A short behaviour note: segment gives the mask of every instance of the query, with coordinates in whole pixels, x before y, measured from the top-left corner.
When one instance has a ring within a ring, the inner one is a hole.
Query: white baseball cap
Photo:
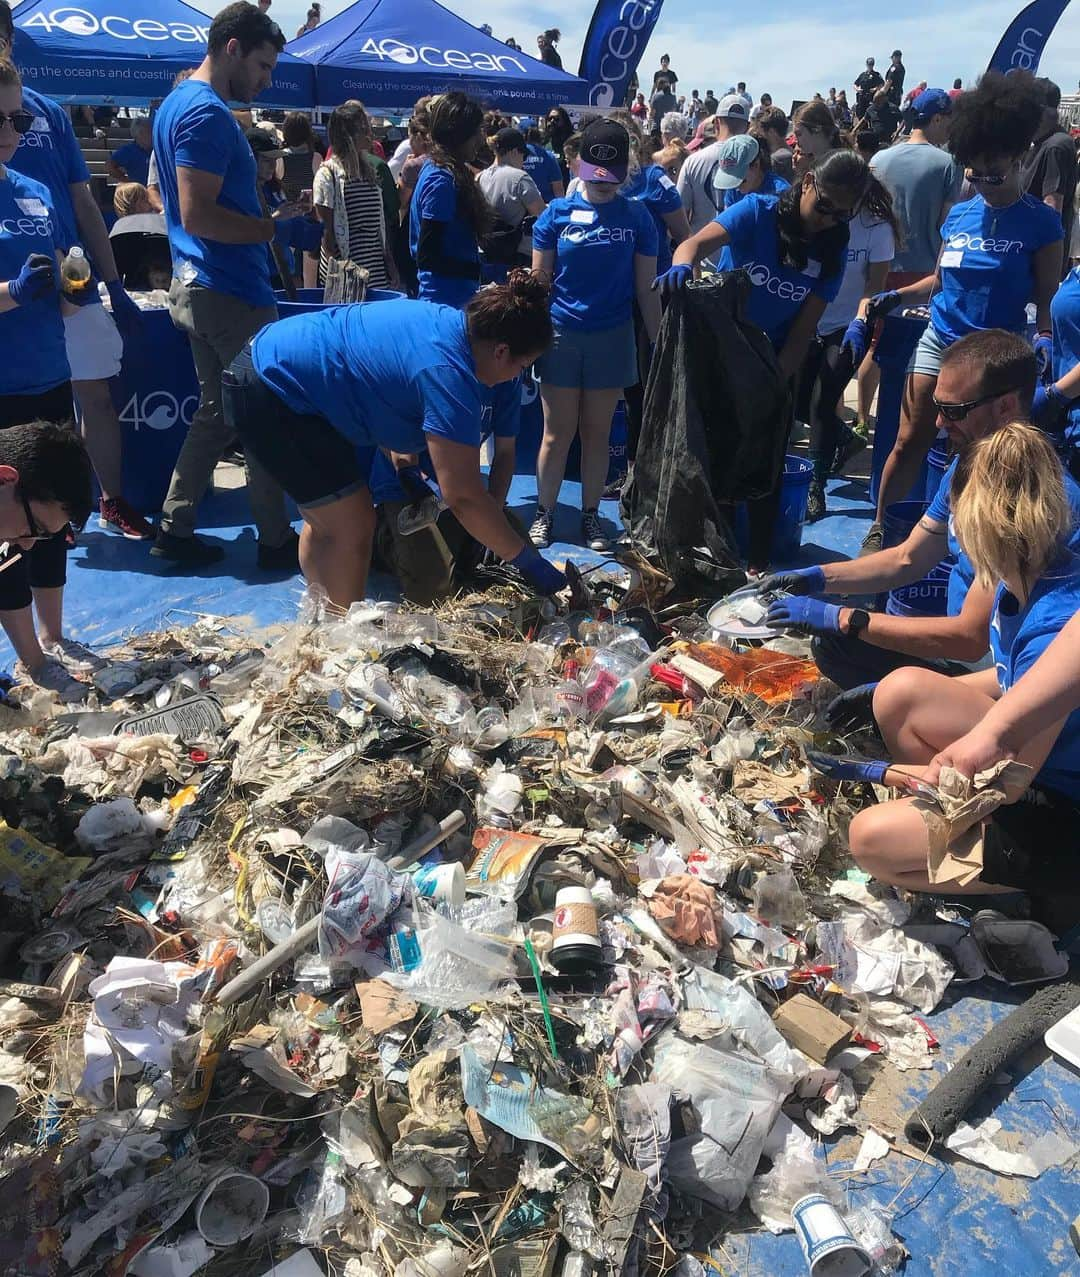
[[[720,118],[734,118],[748,122],[749,112],[745,100],[737,94],[726,96],[720,100],[716,114]]]

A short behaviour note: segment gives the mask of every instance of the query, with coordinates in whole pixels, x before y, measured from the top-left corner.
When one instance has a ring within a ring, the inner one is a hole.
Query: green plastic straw
[[[531,967],[539,998],[550,1048],[553,1060],[558,1061],[558,1054],[548,1000],[542,981],[541,971],[538,960],[530,940],[526,939],[524,943],[525,951]]]

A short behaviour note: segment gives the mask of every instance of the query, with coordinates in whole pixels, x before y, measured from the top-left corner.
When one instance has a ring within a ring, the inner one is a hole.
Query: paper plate
[[[737,617],[731,615],[732,603],[730,598],[725,598],[712,605],[707,614],[707,619],[716,637],[732,638],[746,640],[762,640],[776,637],[779,632],[763,624],[750,624]]]

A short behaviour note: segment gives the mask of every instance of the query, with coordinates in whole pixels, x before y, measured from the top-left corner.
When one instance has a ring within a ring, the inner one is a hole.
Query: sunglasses
[[[965,420],[969,414],[977,408],[1011,393],[1018,388],[1010,388],[1003,391],[993,393],[972,401],[961,403],[947,403],[939,401],[936,396],[932,396],[932,401],[937,411],[945,420],[955,423]]]
[[[15,132],[20,135],[28,134],[34,123],[34,114],[24,110],[20,110],[10,114],[0,113],[0,128],[5,123],[9,123]]]
[[[22,506],[27,523],[27,533],[17,538],[22,541],[29,540],[40,541],[50,539],[54,534],[42,529],[35,519],[28,500],[20,487],[19,492],[19,499]]]
[[[820,216],[831,217],[839,223],[850,223],[858,213],[859,206],[848,208],[838,206],[815,190],[815,209]]]
[[[999,187],[1005,184],[1009,175],[1005,174],[973,174],[969,175],[967,180],[973,185],[983,185],[991,187]]]

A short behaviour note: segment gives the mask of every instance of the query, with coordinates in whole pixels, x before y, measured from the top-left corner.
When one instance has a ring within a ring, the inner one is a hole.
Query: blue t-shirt
[[[401,453],[419,453],[426,447],[425,436],[436,435],[479,449],[488,391],[478,382],[464,315],[454,308],[404,299],[384,302],[338,306],[277,321],[264,327],[252,341],[253,362],[259,378],[296,413],[321,415],[348,440],[361,447],[380,446]]]
[[[779,196],[790,188],[790,183],[778,174],[770,170],[764,176],[761,185],[754,194]],[[740,202],[751,192],[743,192],[736,186],[726,190],[723,194],[723,207],[727,209]]]
[[[994,209],[979,195],[952,207],[942,227],[943,250],[939,259],[940,286],[931,303],[931,325],[947,345],[972,332],[1000,328],[1020,334],[1026,327],[1026,307],[1034,292],[1034,254],[1040,249],[1063,238],[1060,214],[1027,194],[1007,208]]]
[[[1054,382],[1060,381],[1080,363],[1080,267],[1073,268],[1062,283],[1051,304],[1053,339],[1053,358],[1052,369]],[[1066,437],[1071,443],[1080,438],[1080,401],[1072,407],[1065,431]]]
[[[198,283],[207,288],[233,295],[255,306],[272,306],[275,300],[270,280],[269,261],[265,243],[227,244],[190,235],[181,224],[176,169],[189,168],[211,173],[223,179],[217,205],[258,219],[263,216],[257,193],[257,164],[250,146],[225,102],[205,82],[191,79],[172,89],[157,112],[154,123],[154,148],[175,276],[183,283]]]
[[[958,616],[974,580],[974,568],[956,536],[951,509],[951,488],[960,457],[955,457],[943,475],[937,491],[926,512],[926,517],[948,526],[948,553],[955,558],[948,583],[948,616]],[[1073,530],[1069,539],[1070,549],[1080,549],[1080,487],[1066,470],[1064,474],[1065,491],[1073,516]]]
[[[623,187],[621,192],[626,198],[639,201],[648,209],[656,227],[658,238],[657,261],[657,274],[664,273],[672,264],[672,247],[665,217],[683,208],[682,201],[676,186],[659,165],[652,164],[642,169]]]
[[[40,299],[26,302],[0,314],[0,346],[5,354],[0,363],[0,395],[27,395],[45,392],[71,379],[58,293],[54,292]],[[56,220],[49,190],[42,184],[9,168],[0,183],[0,280],[8,281],[17,277],[27,258],[34,252],[56,257]]]
[[[453,172],[429,161],[423,165],[410,202],[410,253],[416,260],[422,223],[428,221],[445,223],[443,246],[446,256],[476,266],[475,278],[465,279],[444,276],[422,269],[418,271],[419,295],[421,299],[462,308],[476,293],[480,280],[479,249],[474,229],[458,213],[458,197]]]
[[[553,322],[560,328],[582,331],[604,331],[631,322],[635,285],[635,255],[655,258],[659,247],[655,221],[643,203],[618,195],[608,203],[592,205],[579,190],[571,196],[552,201],[536,221],[533,231],[534,250],[555,252],[551,314]]]
[[[521,376],[493,387],[481,386],[482,405],[481,412],[481,442],[493,434],[495,438],[517,438],[520,422],[522,380]],[[409,499],[397,477],[397,470],[384,452],[376,449],[369,476],[369,485],[373,502],[377,506],[388,501],[404,501]],[[435,473],[429,452],[425,450],[419,454],[418,465],[425,477],[433,477]]]
[[[745,317],[764,332],[778,353],[804,301],[812,295],[831,303],[838,295],[843,278],[843,268],[829,278],[822,278],[822,263],[812,258],[801,271],[780,262],[777,224],[778,196],[752,193],[714,219],[727,230],[731,242],[720,252],[719,270],[747,269],[752,285]]]
[[[151,154],[138,145],[135,141],[131,141],[113,151],[111,157],[114,163],[126,172],[130,181],[146,185],[148,179]]]
[[[90,175],[69,118],[57,103],[25,86],[22,92],[24,108],[35,116],[31,131],[22,136],[9,167],[44,185],[49,192],[55,216],[54,233],[56,246],[65,252],[80,239],[69,188],[71,184],[89,181]]]
[[[1004,694],[1030,669],[1080,607],[1080,561],[1071,553],[1060,558],[1036,584],[1024,607],[1002,584],[998,586],[991,618],[990,638],[999,686]],[[1074,711],[1068,716],[1037,777],[1038,781],[1072,799],[1080,799],[1080,711]]]
[[[526,151],[523,163],[524,169],[535,183],[544,202],[549,204],[555,197],[552,184],[564,182],[562,171],[555,155],[537,143],[529,142],[526,146]]]

